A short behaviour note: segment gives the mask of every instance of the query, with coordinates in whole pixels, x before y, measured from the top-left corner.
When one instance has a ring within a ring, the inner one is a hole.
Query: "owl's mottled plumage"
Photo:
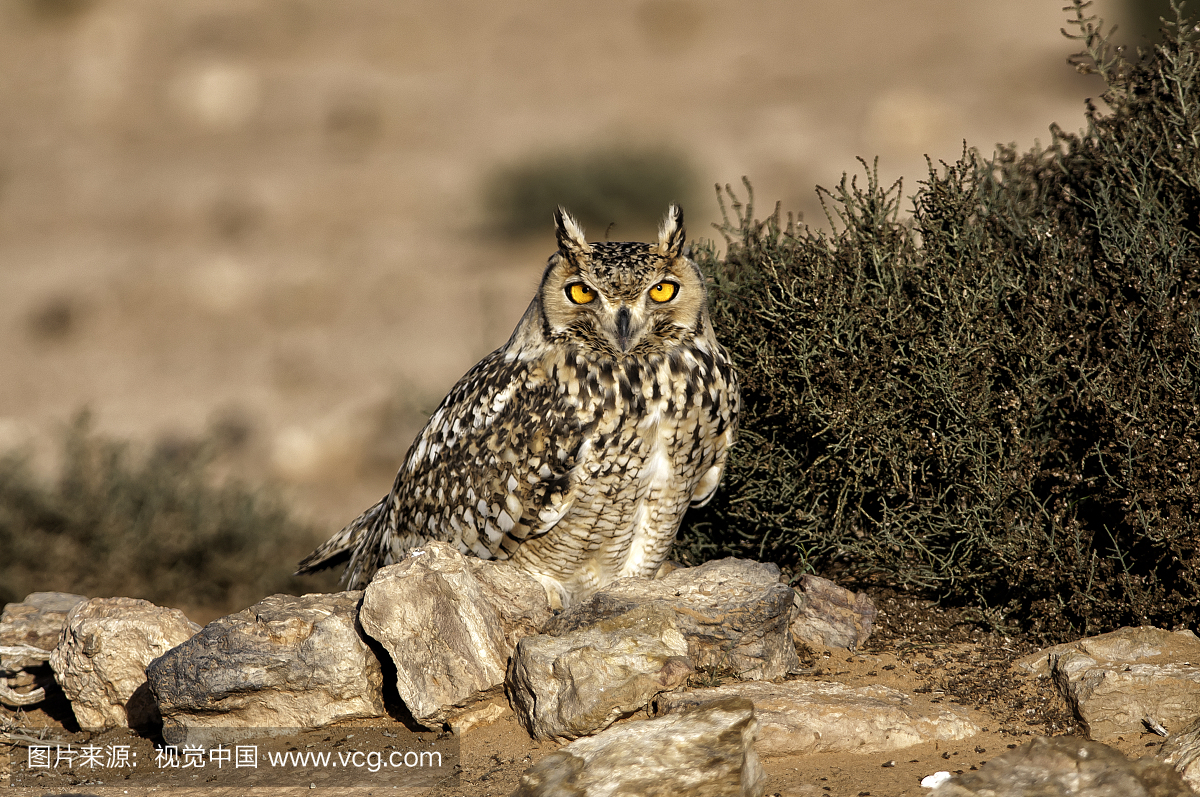
[[[587,243],[577,223],[561,209],[555,216],[559,249],[549,260],[536,295],[507,343],[472,368],[441,402],[410,449],[389,494],[300,563],[299,573],[312,572],[350,557],[343,580],[349,588],[362,588],[380,567],[400,561],[408,550],[435,539],[455,543],[463,553],[511,561],[543,583],[554,606],[568,606],[622,576],[652,577],[666,556],[688,505],[704,505],[714,493],[736,433],[739,397],[735,372],[709,321],[703,275],[685,253],[682,212],[672,205],[655,243]]]

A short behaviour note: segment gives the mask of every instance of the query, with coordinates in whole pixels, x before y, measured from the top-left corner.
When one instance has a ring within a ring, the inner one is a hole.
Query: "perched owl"
[[[657,244],[587,242],[578,223],[561,208],[555,215],[558,250],[548,261],[536,294],[507,343],[474,366],[442,401],[408,451],[390,493],[300,563],[298,573],[308,573],[349,559],[343,581],[350,589],[363,588],[380,567],[400,561],[407,551],[434,539],[454,543],[464,554],[511,561],[542,583],[555,609],[580,601],[618,577],[652,577],[668,553],[688,505],[704,505],[716,491],[736,431],[740,396],[735,372],[709,321],[704,277],[685,252],[682,210],[672,205],[660,229]]]

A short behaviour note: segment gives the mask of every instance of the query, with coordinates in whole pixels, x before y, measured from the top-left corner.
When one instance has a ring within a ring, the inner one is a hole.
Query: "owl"
[[[558,251],[550,257],[535,295],[507,343],[474,366],[444,398],[410,448],[389,493],[299,564],[299,575],[348,561],[342,582],[350,589],[362,589],[380,567],[400,561],[409,550],[433,540],[449,541],[465,554],[512,562],[544,585],[553,609],[579,602],[619,577],[653,577],[667,555],[687,507],[704,505],[715,493],[736,434],[740,399],[736,373],[709,320],[704,276],[686,253],[682,210],[671,205],[655,243],[587,242],[579,224],[560,207],[555,216]]]

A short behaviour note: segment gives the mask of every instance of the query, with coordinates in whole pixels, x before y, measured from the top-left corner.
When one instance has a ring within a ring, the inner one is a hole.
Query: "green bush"
[[[660,219],[669,203],[688,203],[694,192],[695,181],[692,168],[684,156],[670,149],[615,146],[587,152],[549,154],[532,158],[497,170],[488,179],[485,189],[485,202],[498,228],[512,236],[546,232],[556,207],[564,206],[598,239],[609,224],[615,224],[623,238],[630,237],[630,229],[646,223],[646,219]]]
[[[1166,25],[1163,42],[1135,63],[1122,59],[1078,0],[1074,24],[1086,50],[1076,63],[1105,77],[1107,114],[1089,106],[1087,131],[1075,135],[1054,129],[1052,145],[1022,155],[1007,147],[989,161],[968,150],[956,164],[933,168],[912,199],[912,218],[901,220],[901,185],[880,186],[873,171],[820,194],[835,232],[815,232],[775,213],[761,222],[728,191],[734,217],[725,212],[726,255],[701,246],[695,256],[713,279],[713,322],[738,365],[745,403],[741,435],[716,500],[686,519],[676,550],[693,559],[736,553],[780,561],[798,571],[820,571],[913,588],[979,607],[995,622],[1014,621],[1045,640],[1139,623],[1194,626],[1200,619],[1200,53],[1190,22]]]
[[[144,457],[134,456],[126,446],[91,433],[87,416],[81,414],[64,438],[61,474],[52,484],[35,476],[23,458],[10,454],[0,459],[0,603],[22,599],[28,592],[55,590],[98,596],[130,596],[213,615],[241,609],[272,593],[319,588],[291,575],[293,563],[314,546],[316,534],[290,518],[285,503],[265,490],[251,490],[237,483],[215,484],[211,467],[211,444],[165,446]]]

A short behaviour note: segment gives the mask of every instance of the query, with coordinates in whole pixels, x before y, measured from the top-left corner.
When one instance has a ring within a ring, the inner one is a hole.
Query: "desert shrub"
[[[565,206],[598,240],[609,224],[615,224],[628,237],[629,229],[661,217],[670,203],[687,203],[696,190],[693,168],[683,155],[668,148],[613,146],[579,153],[568,152],[539,155],[498,169],[488,178],[485,189],[485,203],[498,229],[511,236],[547,232],[555,208]]]
[[[729,463],[725,485],[709,508],[688,514],[676,551],[694,559],[735,553],[775,560],[792,567],[919,589],[980,607],[994,622],[1013,621],[1047,639],[1130,624],[1195,625],[1200,617],[1200,54],[1193,28],[1178,19],[1166,27],[1162,43],[1133,63],[1116,52],[1084,4],[1076,0],[1074,24],[1086,49],[1076,63],[1105,77],[1107,113],[1089,106],[1087,130],[1073,135],[1055,129],[1051,146],[1022,154],[1005,147],[991,160],[967,150],[957,163],[932,167],[912,199],[912,218],[903,218],[901,185],[881,186],[872,171],[821,193],[834,232],[818,232],[775,214],[761,221],[727,189],[724,257],[708,246],[695,255],[713,279],[713,323],[738,364],[745,404],[740,441]]]
[[[313,585],[291,576],[292,567],[315,543],[315,533],[291,518],[283,501],[265,488],[251,489],[235,482],[218,483],[211,470],[212,448],[206,444],[164,446],[139,457],[129,446],[90,432],[87,415],[80,415],[64,436],[61,471],[53,481],[38,477],[19,454],[0,458],[0,603],[18,600],[31,591],[60,590],[90,595],[139,597],[164,605],[200,610],[201,615],[241,609],[274,592],[293,592]]]

